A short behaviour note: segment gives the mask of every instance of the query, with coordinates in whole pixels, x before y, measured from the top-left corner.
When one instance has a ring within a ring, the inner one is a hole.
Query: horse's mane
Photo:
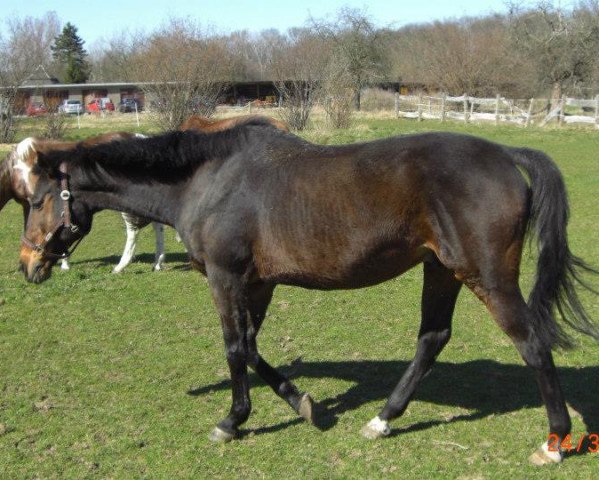
[[[51,150],[38,153],[38,164],[41,168],[56,170],[61,163],[83,166],[86,170],[100,167],[113,173],[139,177],[147,175],[158,175],[165,178],[190,175],[198,166],[210,159],[227,157],[249,143],[249,127],[255,126],[266,127],[265,132],[284,135],[282,131],[278,130],[267,120],[262,117],[251,118],[232,128],[212,133],[203,133],[195,130],[170,132],[145,138],[133,138],[92,145],[86,145],[81,142],[74,149],[67,151]]]

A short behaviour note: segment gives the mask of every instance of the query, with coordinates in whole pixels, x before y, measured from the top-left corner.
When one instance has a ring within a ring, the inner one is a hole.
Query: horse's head
[[[52,268],[58,260],[69,256],[76,245],[89,231],[91,227],[92,216],[86,206],[72,195],[69,183],[69,166],[67,162],[62,161],[57,165],[53,163],[57,158],[56,152],[46,154],[39,153],[38,161],[30,171],[28,181],[33,186],[33,191],[29,199],[31,208],[22,242],[20,257],[21,268],[27,280],[34,283],[40,283],[50,277]]]
[[[21,267],[29,281],[39,283],[49,278],[52,266],[60,259],[70,256],[69,248],[90,230],[92,217],[87,208],[71,196],[68,180],[69,176],[67,160],[70,152],[80,145],[89,147],[103,143],[131,138],[134,134],[123,132],[115,132],[88,138],[80,143],[74,142],[58,142],[29,138],[19,143],[12,153],[12,170],[11,174],[14,196],[18,200],[23,200],[29,211],[22,243],[20,259]]]

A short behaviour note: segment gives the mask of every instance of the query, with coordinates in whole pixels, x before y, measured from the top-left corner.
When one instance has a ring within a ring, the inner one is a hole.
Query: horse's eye
[[[44,199],[36,201],[30,200],[30,205],[32,209],[36,210],[40,210],[43,206],[43,200]]]

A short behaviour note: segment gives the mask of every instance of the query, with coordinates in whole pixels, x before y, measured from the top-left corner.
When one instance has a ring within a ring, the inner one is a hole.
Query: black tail
[[[539,250],[536,278],[528,303],[534,314],[536,323],[536,333],[545,344],[552,347],[556,345],[567,348],[573,345],[572,339],[556,321],[553,310],[555,305],[567,325],[580,332],[589,335],[599,342],[599,326],[589,317],[578,296],[575,287],[580,285],[596,293],[582,278],[581,272],[599,273],[570,251],[566,231],[569,215],[568,199],[564,182],[561,174],[554,162],[544,153],[536,150],[520,148],[511,150],[515,163],[527,173],[530,179],[531,194],[529,228],[535,227]]]

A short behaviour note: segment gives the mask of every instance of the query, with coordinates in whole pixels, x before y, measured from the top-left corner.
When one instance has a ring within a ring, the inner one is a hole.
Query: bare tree
[[[63,138],[68,127],[69,122],[66,114],[59,111],[59,107],[61,103],[61,98],[56,96],[48,96],[44,98],[44,102],[47,112],[44,117],[44,123],[43,121],[44,128],[42,134],[43,137],[57,140]]]
[[[381,46],[380,30],[376,29],[372,22],[365,13],[359,10],[345,7],[340,10],[335,20],[331,22],[323,20],[311,19],[311,23],[315,31],[330,43],[333,48],[332,54],[336,57],[342,57],[345,63],[354,88],[356,110],[360,110],[360,92],[365,86],[374,81],[383,79],[385,70],[384,57]]]
[[[198,25],[188,20],[172,19],[167,25],[147,38],[144,45],[137,50],[131,66],[132,76],[140,82],[146,96],[146,102],[155,114],[157,123],[163,131],[175,129],[191,114],[211,115],[216,107],[217,101],[226,86],[231,73],[230,64],[225,42],[215,36],[206,35]]]
[[[19,107],[18,102],[18,89],[33,72],[40,66],[50,68],[52,61],[50,45],[51,46],[60,29],[60,22],[55,13],[51,12],[39,18],[27,17],[22,19],[16,18],[10,18],[7,22],[7,37],[0,36],[0,142],[9,142],[13,140],[16,129],[14,114]]]
[[[467,18],[456,21],[439,22],[405,29],[395,39],[393,52],[397,78],[400,77],[422,85],[428,89],[439,90],[455,95],[466,93],[473,95],[485,95],[496,94],[509,88],[513,90],[514,68],[507,68],[514,65],[518,59],[508,51],[506,26],[502,17],[492,16],[483,19]]]
[[[311,31],[306,29],[291,29],[272,54],[270,69],[274,75],[276,87],[283,100],[283,115],[286,122],[292,129],[303,130],[307,125],[311,111],[317,98],[323,70],[326,64],[326,46],[320,37],[313,35]]]
[[[569,11],[548,1],[541,1],[532,9],[524,10],[514,3],[510,8],[511,38],[515,47],[521,52],[535,69],[539,86],[551,89],[551,97],[555,100],[561,97],[565,88],[570,88],[583,81],[591,79],[596,62],[596,53],[599,46],[599,7],[595,0],[581,3]]]
[[[345,57],[339,57],[331,56],[324,70],[320,88],[320,95],[326,116],[326,123],[333,128],[349,128],[354,110],[355,94],[353,79],[349,71],[349,66]]]
[[[90,49],[91,79],[96,82],[134,82],[138,81],[134,64],[140,52],[144,49],[147,44],[148,35],[140,30],[133,32],[129,31],[116,34],[110,38],[101,40],[93,44]]]

